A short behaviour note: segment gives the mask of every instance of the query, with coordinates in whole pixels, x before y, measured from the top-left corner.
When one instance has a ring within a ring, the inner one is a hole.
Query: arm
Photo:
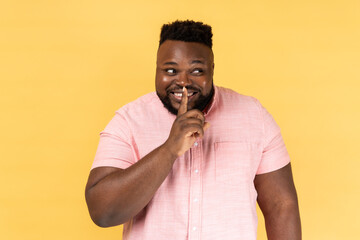
[[[127,221],[133,216],[137,214],[151,199],[154,194],[169,173],[177,156],[170,153],[167,149],[166,145],[162,145],[137,162],[137,163],[126,169],[122,169],[111,167],[101,167],[93,169],[90,173],[85,192],[86,199],[90,215],[92,219],[98,226],[105,227],[113,226],[121,224]]]
[[[264,215],[267,234],[269,240],[301,240],[301,227],[297,196],[292,176],[291,165],[289,164],[284,167],[276,171],[258,175],[257,174],[254,181],[255,187],[258,193],[258,204]]]
[[[86,200],[91,217],[96,224],[102,227],[106,227],[118,225],[127,221],[137,214],[146,206],[169,173],[177,157],[183,155],[193,144],[197,137],[202,137],[209,124],[205,123],[203,114],[197,110],[187,111],[187,91],[185,89],[177,117],[173,124],[169,137],[165,143],[154,150],[127,169],[123,169],[108,167],[101,167],[93,169],[90,173],[85,192]]]

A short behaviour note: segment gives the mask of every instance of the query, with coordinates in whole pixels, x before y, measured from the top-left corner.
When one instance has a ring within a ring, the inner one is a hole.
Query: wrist
[[[179,157],[179,155],[175,149],[174,149],[172,144],[167,141],[165,143],[160,146],[160,148],[163,154],[165,154],[170,157],[169,158],[174,160]]]

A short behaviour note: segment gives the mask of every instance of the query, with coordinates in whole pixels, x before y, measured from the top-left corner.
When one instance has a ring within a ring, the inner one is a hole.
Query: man
[[[102,227],[114,226],[124,224],[124,239],[227,239],[238,239],[251,240],[256,239],[257,224],[256,200],[264,214],[268,239],[285,240],[301,240],[300,220],[296,192],[293,182],[289,158],[278,127],[271,116],[256,99],[238,94],[230,90],[213,85],[214,58],[212,50],[212,36],[211,27],[200,22],[186,21],[177,21],[163,26],[157,56],[156,83],[156,93],[150,93],[120,108],[100,136],[100,142],[86,188],[86,199],[91,217],[96,224]]]

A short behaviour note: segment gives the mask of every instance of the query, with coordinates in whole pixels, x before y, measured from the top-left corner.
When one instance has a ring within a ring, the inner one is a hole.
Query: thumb
[[[210,123],[208,122],[204,122],[203,128],[204,132],[210,127]]]

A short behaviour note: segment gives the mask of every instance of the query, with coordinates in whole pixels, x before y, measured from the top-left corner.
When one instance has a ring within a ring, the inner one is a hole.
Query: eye
[[[176,74],[176,70],[172,68],[167,68],[169,69],[165,69],[165,72],[169,74],[170,75],[175,75]]]
[[[191,73],[195,75],[201,75],[203,73],[203,69],[197,68],[195,69],[191,72]]]

